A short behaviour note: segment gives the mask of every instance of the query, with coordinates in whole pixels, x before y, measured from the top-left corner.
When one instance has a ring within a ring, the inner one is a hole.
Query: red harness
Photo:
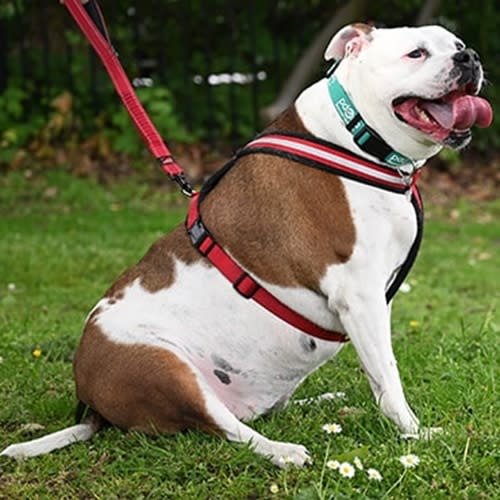
[[[200,212],[200,201],[218,182],[227,171],[234,166],[240,157],[250,154],[268,154],[280,156],[311,167],[316,168],[402,195],[411,194],[411,199],[416,212],[418,229],[416,239],[411,248],[408,257],[386,292],[386,301],[390,301],[405,278],[415,259],[420,243],[422,231],[422,209],[421,200],[413,177],[409,185],[397,171],[373,163],[340,149],[334,145],[316,138],[282,133],[271,133],[260,136],[238,152],[235,157],[212,178],[204,187],[201,193],[193,196],[186,221],[186,227],[193,246],[217,268],[231,283],[234,289],[244,298],[254,300],[268,311],[306,334],[325,340],[345,343],[349,339],[345,334],[328,330],[312,322],[283,303],[261,285],[230,256],[215,239],[203,222]]]

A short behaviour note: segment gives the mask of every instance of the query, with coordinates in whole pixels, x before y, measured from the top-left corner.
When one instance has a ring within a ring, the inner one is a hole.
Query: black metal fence
[[[203,2],[183,0],[141,2],[113,0],[101,0],[100,4],[105,14],[113,42],[128,73],[135,85],[148,88],[167,87],[172,96],[172,104],[182,123],[196,135],[212,141],[219,135],[230,138],[246,135],[259,127],[259,109],[272,99],[295,58],[299,55],[301,46],[321,23],[319,18],[303,26],[300,14],[308,9],[307,2],[292,15],[280,7],[280,2],[269,3],[250,1],[241,2],[208,0]],[[83,114],[91,109],[94,116],[113,99],[110,83],[99,63],[64,8],[57,1],[35,0],[31,2],[11,2],[10,14],[0,19],[0,93],[10,85],[22,89],[30,96],[25,105],[27,114],[40,107],[48,108],[48,102],[65,89],[72,93]],[[332,14],[336,8],[333,1],[329,9]]]
[[[142,2],[135,0],[100,0],[114,44],[129,75],[136,85],[152,89],[167,88],[171,96],[170,103],[178,121],[196,136],[213,142],[219,137],[234,139],[248,136],[261,126],[259,110],[272,101],[294,63],[315,35],[345,2],[328,0],[281,0],[274,2],[262,0],[153,0]],[[2,0],[0,7],[0,97],[7,87],[21,89],[26,97],[23,102],[26,119],[35,111],[50,109],[49,102],[64,90],[71,92],[83,120],[93,119],[115,99],[109,80],[86,42],[79,33],[69,15],[57,0]],[[364,2],[362,14],[364,19],[382,20],[388,25],[413,24],[423,2],[396,1]],[[458,18],[464,3],[448,0],[441,3],[444,7]]]

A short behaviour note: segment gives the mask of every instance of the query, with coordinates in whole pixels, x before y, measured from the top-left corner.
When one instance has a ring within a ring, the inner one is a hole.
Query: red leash
[[[81,0],[65,0],[64,4],[98,55],[106,69],[113,83],[116,90],[135,125],[142,136],[152,154],[160,163],[163,170],[172,180],[178,184],[183,194],[192,197],[194,190],[186,179],[182,168],[177,164],[165,143],[147,114],[139,100],[126,74],[110,41],[102,14],[96,0],[91,0],[82,7]]]

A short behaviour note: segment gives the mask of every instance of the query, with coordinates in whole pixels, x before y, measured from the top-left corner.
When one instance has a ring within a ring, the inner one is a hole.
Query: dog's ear
[[[331,40],[324,54],[324,58],[328,61],[332,59],[338,60],[350,55],[357,55],[363,47],[370,43],[372,38],[371,35],[375,28],[369,25],[361,23],[358,23],[346,26],[337,32]]]

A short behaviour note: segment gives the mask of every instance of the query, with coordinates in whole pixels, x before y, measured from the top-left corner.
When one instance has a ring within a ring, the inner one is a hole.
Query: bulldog
[[[300,444],[274,441],[253,430],[246,422],[285,405],[305,377],[339,352],[347,338],[352,342],[380,409],[405,434],[417,436],[425,434],[406,399],[391,344],[391,299],[415,256],[420,237],[421,213],[414,179],[426,160],[446,146],[457,149],[469,144],[472,125],[487,127],[493,119],[489,102],[477,96],[483,84],[483,72],[478,55],[453,34],[439,26],[383,29],[355,23],[338,31],[325,50],[325,60],[336,61],[327,76],[303,91],[294,103],[259,137],[242,150],[212,179],[194,201],[188,222],[153,244],[141,261],[123,273],[90,313],[73,361],[80,423],[36,440],[9,446],[1,454],[13,457],[35,456],[89,438],[106,423],[142,432],[171,434],[188,429],[198,429],[244,443],[279,466],[302,466],[310,461],[308,450]]]

